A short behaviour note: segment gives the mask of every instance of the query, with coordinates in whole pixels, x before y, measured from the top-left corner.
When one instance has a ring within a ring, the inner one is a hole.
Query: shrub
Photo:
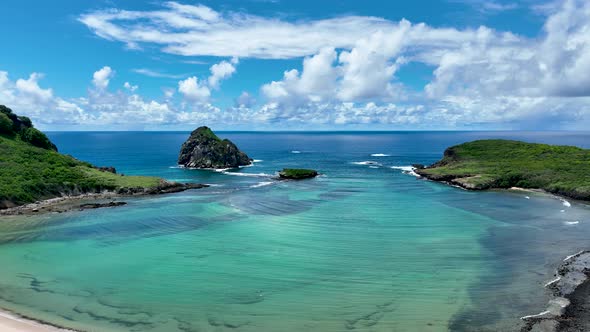
[[[0,113],[0,134],[3,135],[13,135],[14,133],[12,129],[13,122],[10,119],[5,113]]]
[[[49,140],[45,134],[38,130],[34,128],[25,128],[20,131],[19,136],[21,140],[30,144],[34,146],[46,149],[51,150],[57,151],[57,147]]]

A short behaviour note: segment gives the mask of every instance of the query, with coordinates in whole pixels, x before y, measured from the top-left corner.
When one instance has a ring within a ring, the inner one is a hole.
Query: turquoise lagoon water
[[[479,138],[497,137],[589,147],[589,133],[480,132],[320,133],[223,133],[257,161],[253,166],[224,172],[189,170],[175,167],[177,152],[188,133],[94,133],[49,133],[62,152],[98,165],[115,166],[120,173],[156,175],[173,180],[213,184],[210,188],[157,197],[128,199],[128,205],[117,208],[30,217],[5,217],[0,220],[0,307],[59,325],[90,331],[496,331],[518,330],[520,316],[541,311],[548,299],[543,287],[562,258],[588,246],[587,235],[590,230],[590,211],[586,205],[571,202],[571,206],[551,196],[514,192],[470,192],[415,178],[397,167],[437,161],[446,146]],[[285,166],[318,168],[324,176],[301,182],[276,182],[271,175]]]

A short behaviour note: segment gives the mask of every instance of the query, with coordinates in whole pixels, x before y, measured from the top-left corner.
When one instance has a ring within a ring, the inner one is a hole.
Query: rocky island
[[[317,176],[318,176],[318,172],[314,170],[308,169],[298,169],[286,168],[279,172],[279,178],[282,179],[286,179],[297,180],[313,178]]]
[[[58,153],[56,147],[44,133],[34,128],[29,118],[14,114],[10,108],[0,105],[0,214],[13,214],[53,210],[51,206],[69,199],[97,199],[136,195],[149,195],[176,192],[194,188],[206,187],[200,184],[188,184],[172,182],[156,177],[138,176],[125,176],[117,173],[113,167],[97,167],[69,156]],[[68,209],[78,208],[69,205]]]
[[[243,152],[238,149],[236,145],[227,139],[220,139],[209,127],[203,126],[193,131],[187,141],[182,145],[178,160],[178,164],[184,167],[193,168],[215,169],[234,168],[241,166],[246,166],[252,164],[252,159]]]
[[[590,150],[569,146],[558,146],[509,140],[479,140],[458,145],[446,149],[441,160],[428,167],[415,167],[415,171],[418,175],[431,180],[444,182],[472,190],[499,189],[508,189],[514,187],[543,190],[550,193],[581,200],[590,200]]]

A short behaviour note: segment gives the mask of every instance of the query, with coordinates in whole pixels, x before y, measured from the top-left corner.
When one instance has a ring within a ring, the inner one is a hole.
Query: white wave
[[[169,166],[169,169],[178,169],[183,168],[185,167],[181,165],[177,165],[175,166]]]
[[[579,221],[568,221],[563,223],[566,225],[575,225],[579,224]]]
[[[241,165],[237,167],[242,168],[252,167],[253,165],[254,164],[251,164],[247,165]]]
[[[562,202],[563,205],[567,207],[571,207],[571,203],[566,200],[563,199]]]
[[[224,171],[221,173],[228,175],[238,176],[251,177],[271,177],[274,175],[263,173],[252,173],[234,172],[230,172]]]
[[[368,165],[381,166],[381,164],[377,162],[373,161],[362,161],[360,162],[351,162],[351,164],[358,165]]]
[[[275,182],[262,181],[264,182],[260,182],[254,185],[250,186],[250,188],[257,188],[266,186],[271,185]]]
[[[224,173],[232,168],[224,168],[222,169],[211,169],[215,171],[215,172],[219,172]]]
[[[530,197],[529,196],[525,196],[525,199],[530,199]]]
[[[546,287],[547,287],[561,280],[561,277],[557,277],[557,278],[548,282],[543,286]],[[567,259],[572,258],[568,256],[566,259],[567,261]]]
[[[561,213],[564,213],[566,211],[564,210],[560,210]]]
[[[291,153],[296,154],[300,154],[301,152],[302,151],[294,150],[292,151],[291,152]]]
[[[563,261],[565,262],[576,256],[577,256],[583,253],[584,251],[582,250],[572,255],[567,256]]]
[[[263,160],[255,159],[251,161],[254,163],[258,163],[263,162]]]
[[[390,167],[393,169],[397,169],[402,171],[402,173],[418,177],[420,176],[414,171],[415,169],[415,168],[411,166],[394,166]]]
[[[524,316],[519,319],[523,320],[527,320],[536,318],[545,316],[546,315],[550,313],[550,311],[544,311],[540,313],[535,315],[530,315]]]
[[[371,154],[372,157],[387,157],[392,156],[388,154],[378,153],[374,153],[376,154]]]

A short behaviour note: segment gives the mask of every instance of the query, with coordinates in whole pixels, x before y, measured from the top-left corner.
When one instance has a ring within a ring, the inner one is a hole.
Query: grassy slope
[[[419,173],[435,179],[467,178],[460,180],[476,189],[520,187],[542,189],[555,193],[579,199],[590,200],[590,150],[569,146],[556,146],[505,140],[479,140],[455,146],[446,150],[444,158],[430,168],[419,170]]]
[[[0,207],[8,202],[19,205],[43,199],[59,196],[63,193],[70,193],[93,192],[103,190],[114,190],[124,187],[155,187],[160,183],[160,179],[153,177],[123,176],[97,170],[89,164],[50,150],[39,148],[18,140],[0,137]]]

